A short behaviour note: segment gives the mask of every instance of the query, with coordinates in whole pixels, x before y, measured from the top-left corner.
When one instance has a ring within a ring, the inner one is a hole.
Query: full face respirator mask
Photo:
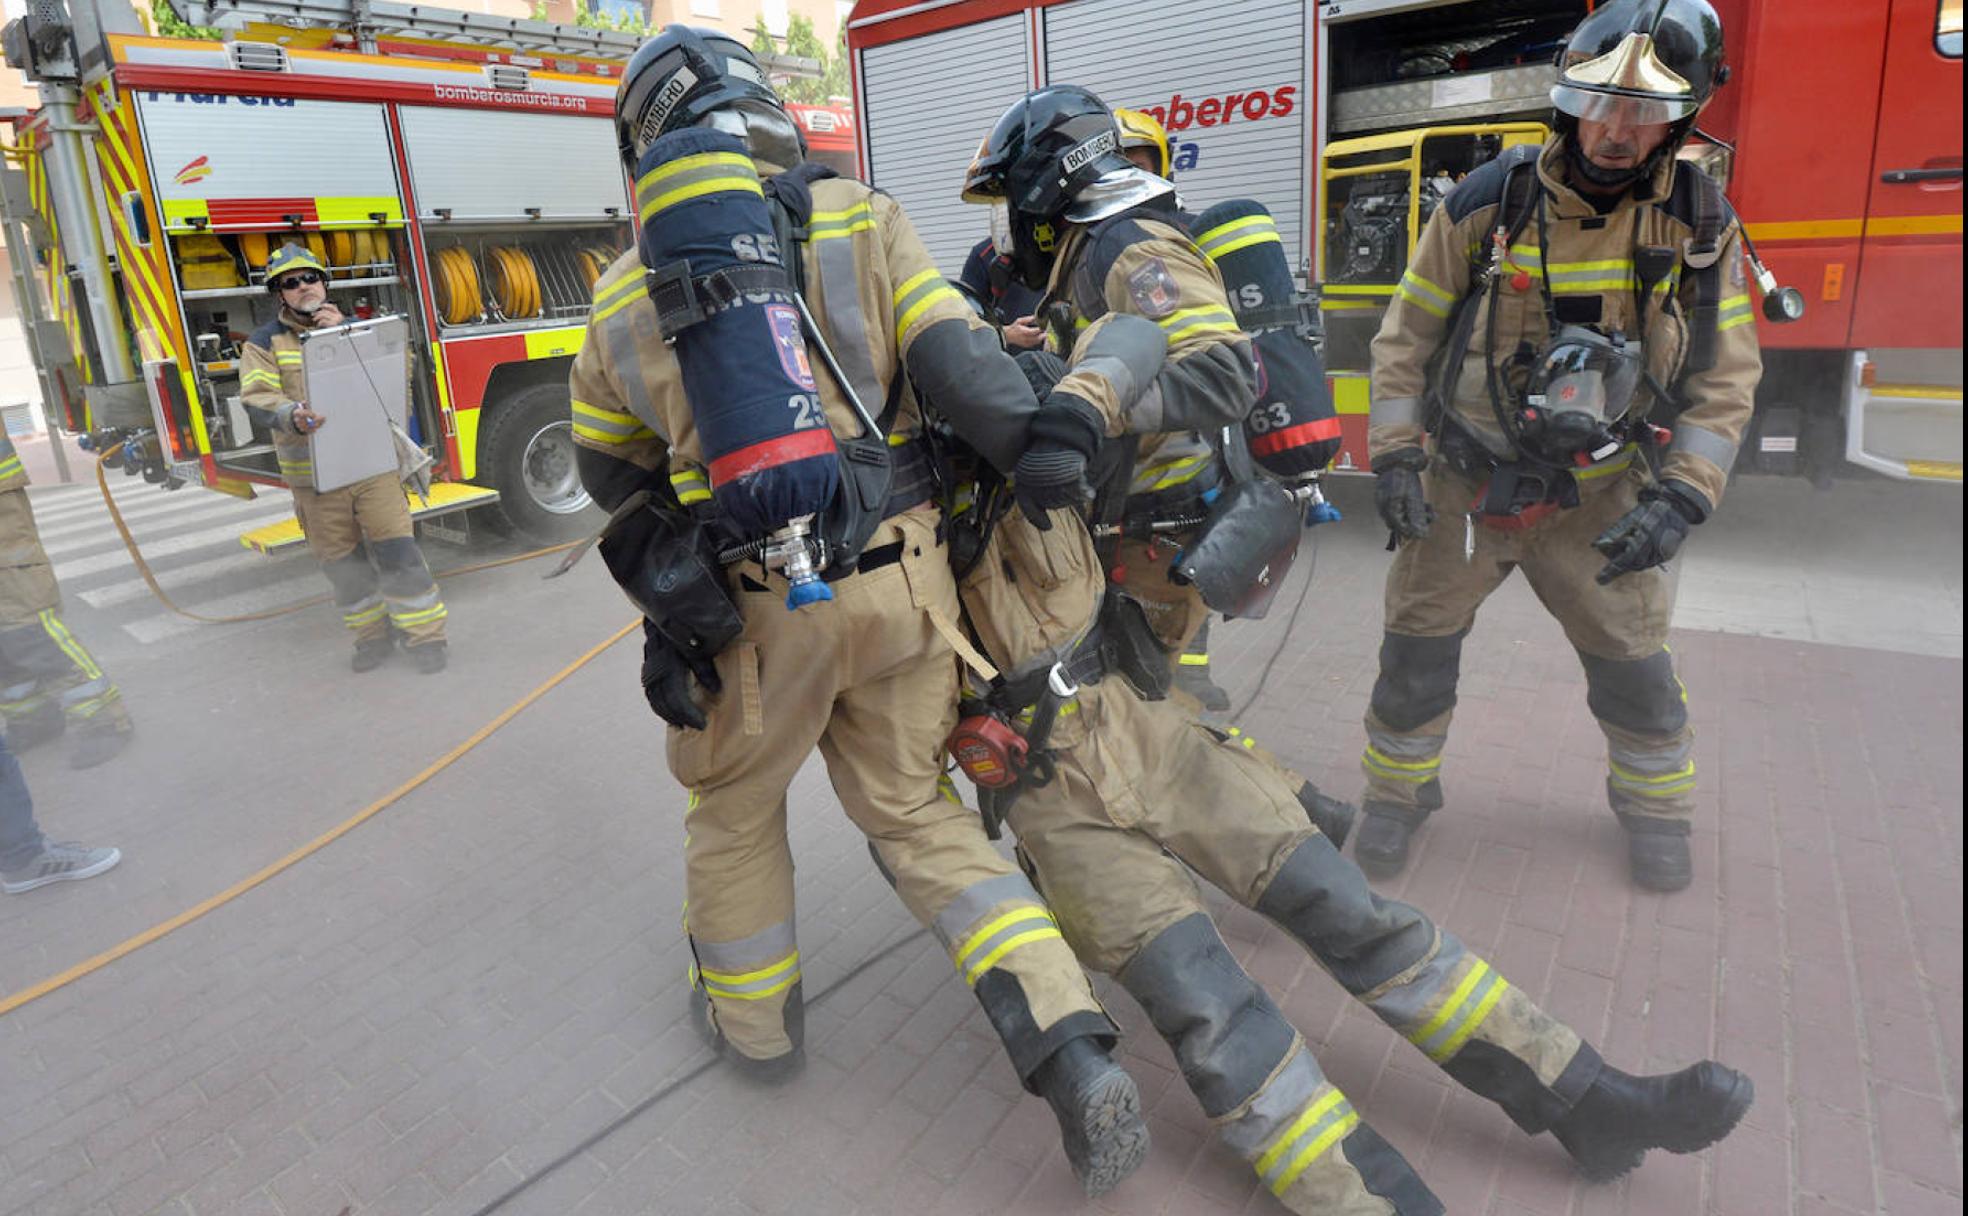
[[[1608,334],[1587,326],[1569,325],[1561,327],[1533,360],[1516,420],[1524,446],[1546,460],[1567,466],[1607,459],[1620,449],[1618,425],[1626,416],[1645,374],[1639,346],[1617,332]]]

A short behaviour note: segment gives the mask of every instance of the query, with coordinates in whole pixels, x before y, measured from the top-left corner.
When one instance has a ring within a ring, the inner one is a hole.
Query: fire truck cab
[[[1320,313],[1345,440],[1337,468],[1366,466],[1367,344],[1431,207],[1459,176],[1513,142],[1542,139],[1558,50],[1590,0],[1262,0],[1213,7],[1184,0],[859,0],[848,23],[865,176],[903,202],[946,271],[985,233],[981,215],[957,201],[962,168],[996,116],[1023,92],[1053,81],[1086,85],[1110,104],[1154,112],[1170,132],[1178,187],[1191,209],[1243,195],[1266,203]],[[1802,292],[1806,312],[1797,322],[1758,321],[1767,370],[1737,470],[1808,474],[1821,485],[1855,467],[1898,478],[1960,482],[1962,462],[1962,17],[1960,0],[1855,0],[1837,4],[1712,0],[1726,27],[1732,77],[1705,112],[1687,153],[1720,179],[1777,280]]]

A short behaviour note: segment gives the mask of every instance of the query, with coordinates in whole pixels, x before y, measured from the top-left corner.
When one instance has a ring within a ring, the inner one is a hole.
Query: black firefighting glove
[[[1371,464],[1376,477],[1375,499],[1377,512],[1390,530],[1389,550],[1399,541],[1426,537],[1436,516],[1435,509],[1426,501],[1421,473],[1427,467],[1428,457],[1420,447],[1403,448],[1374,459]]]
[[[1595,579],[1602,586],[1618,577],[1664,564],[1676,555],[1691,527],[1705,521],[1711,507],[1704,494],[1683,482],[1668,479],[1640,490],[1640,503],[1620,518],[1591,543],[1607,560]]]
[[[645,640],[641,680],[645,697],[652,711],[669,725],[683,729],[703,730],[708,721],[692,695],[692,678],[713,696],[721,691],[721,682],[712,661],[688,657],[645,618],[643,623]]]
[[[1086,470],[1104,435],[1104,419],[1093,406],[1070,393],[1053,392],[1030,422],[1027,447],[1013,470],[1012,488],[1019,507],[1039,530],[1050,530],[1049,509],[1081,506],[1093,496]]]
[[[1067,374],[1068,368],[1064,360],[1057,354],[1041,349],[1018,352],[1014,358],[1037,399],[1044,402],[1057,384]]]

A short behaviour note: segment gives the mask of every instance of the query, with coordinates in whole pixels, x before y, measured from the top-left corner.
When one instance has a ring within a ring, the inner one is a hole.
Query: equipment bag
[[[1296,304],[1292,277],[1273,218],[1262,204],[1246,198],[1222,202],[1203,212],[1197,223],[1197,243],[1221,273],[1239,327],[1253,334],[1260,377],[1257,402],[1244,423],[1253,457],[1267,470],[1288,478],[1322,471],[1339,452],[1341,431],[1321,357],[1305,330]]]
[[[675,350],[718,510],[738,534],[761,537],[826,509],[841,489],[840,459],[811,368],[800,316],[759,175],[741,139],[720,132],[691,127],[660,136],[638,162],[639,248],[663,335]]]

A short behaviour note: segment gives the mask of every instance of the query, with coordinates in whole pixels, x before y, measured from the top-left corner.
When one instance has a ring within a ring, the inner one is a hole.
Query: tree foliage
[[[832,55],[819,37],[811,19],[803,14],[794,14],[789,17],[786,35],[781,40],[762,28],[755,29],[750,48],[756,54],[780,54],[816,60],[822,66],[819,77],[774,75],[774,87],[783,100],[806,104],[825,104],[835,97],[847,97],[849,89],[844,29]]]

